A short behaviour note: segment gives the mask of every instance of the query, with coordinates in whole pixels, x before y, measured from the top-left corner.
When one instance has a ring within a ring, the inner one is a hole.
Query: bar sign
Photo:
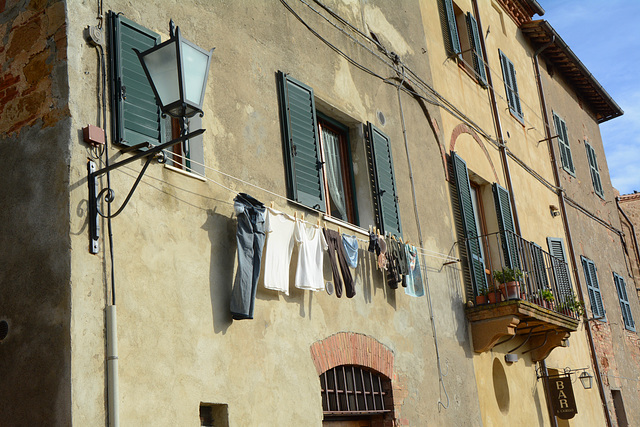
[[[555,416],[561,419],[570,419],[574,417],[577,411],[570,375],[565,377],[552,377],[547,379],[549,386],[551,400]]]

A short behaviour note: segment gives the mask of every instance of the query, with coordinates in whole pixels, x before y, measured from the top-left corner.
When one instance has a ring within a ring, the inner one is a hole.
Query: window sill
[[[323,213],[323,220],[327,222],[331,223],[343,228],[348,229],[354,232],[356,232],[368,237],[370,232],[362,228],[346,222],[332,217]]]
[[[205,182],[206,182],[206,177],[190,172],[184,170],[176,167],[165,164],[164,166],[165,168],[173,171],[186,176]]]

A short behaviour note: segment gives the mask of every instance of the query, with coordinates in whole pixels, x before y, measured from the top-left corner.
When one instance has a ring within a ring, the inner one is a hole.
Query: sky
[[[640,190],[640,26],[637,21],[640,16],[640,0],[537,0],[546,13],[541,18],[547,20],[624,112],[623,116],[608,121],[600,125],[601,132],[612,183],[622,194],[628,194]],[[533,19],[541,19],[537,15]]]

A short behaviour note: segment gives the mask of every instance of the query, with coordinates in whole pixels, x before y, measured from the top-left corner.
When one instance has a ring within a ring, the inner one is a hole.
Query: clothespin
[[[301,220],[304,221],[304,213],[301,213]]]
[[[271,209],[274,209],[274,201],[271,201],[270,204]]]
[[[297,222],[298,217],[297,219],[297,211],[294,211],[294,218]]]
[[[338,233],[341,234],[341,230],[339,226],[338,229]]]
[[[320,227],[321,223],[320,217],[319,219],[318,217],[317,223],[317,227]]]

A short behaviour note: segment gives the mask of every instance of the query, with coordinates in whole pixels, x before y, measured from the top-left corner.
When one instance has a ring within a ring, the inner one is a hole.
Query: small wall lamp
[[[549,205],[550,211],[552,217],[555,217],[560,215],[560,212],[557,206],[553,205]]]

